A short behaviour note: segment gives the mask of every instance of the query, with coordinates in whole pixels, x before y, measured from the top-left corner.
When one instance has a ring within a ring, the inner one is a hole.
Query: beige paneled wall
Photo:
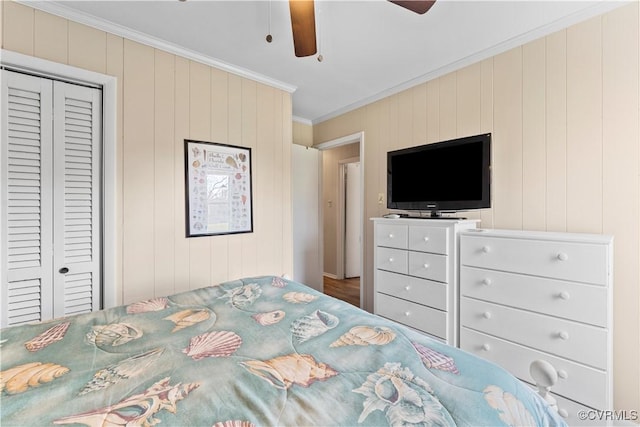
[[[313,129],[312,125],[295,121],[294,120],[292,124],[293,128],[293,143],[298,145],[302,145],[308,147],[313,146]]]
[[[493,208],[465,215],[482,218],[482,227],[599,233],[615,235],[614,296],[614,339],[615,403],[617,409],[640,410],[640,40],[640,8],[637,2],[407,90],[314,126],[314,140],[316,144],[362,131],[365,135],[365,219],[386,213],[385,207],[377,204],[377,193],[386,193],[386,151],[393,149],[482,132],[493,132]],[[373,227],[366,221],[364,244],[365,267],[364,278],[366,308],[372,309],[373,257]]]
[[[118,77],[117,130],[117,224],[121,224],[117,239],[117,283],[105,286],[115,286],[123,303],[209,285],[225,280],[260,274],[282,274],[292,272],[290,158],[292,105],[290,94],[223,71],[9,1],[2,1],[2,48]],[[248,234],[185,239],[185,215],[183,142],[184,138],[233,144],[252,147],[254,222],[254,233]]]

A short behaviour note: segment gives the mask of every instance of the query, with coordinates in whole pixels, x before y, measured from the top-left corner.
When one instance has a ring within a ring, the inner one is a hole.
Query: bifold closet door
[[[49,319],[69,314],[94,310],[100,307],[100,152],[101,90],[57,82],[43,78],[2,70],[0,154],[0,259],[0,323],[2,327]]]

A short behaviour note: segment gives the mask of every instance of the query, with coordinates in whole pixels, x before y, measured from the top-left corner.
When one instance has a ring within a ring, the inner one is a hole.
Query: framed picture
[[[194,237],[253,232],[251,160],[251,148],[242,147],[218,143],[189,140],[185,140],[185,187],[186,209],[186,237]]]

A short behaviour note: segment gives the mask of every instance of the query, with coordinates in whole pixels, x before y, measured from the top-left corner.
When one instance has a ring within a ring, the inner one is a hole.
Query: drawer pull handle
[[[486,286],[490,286],[492,284],[492,280],[490,278],[487,278],[483,279],[481,283]]]
[[[408,285],[406,286],[405,287],[404,289],[407,291],[410,291],[411,287]]]
[[[406,317],[410,316],[411,314],[411,312],[409,311],[407,311],[404,313]]]
[[[483,313],[483,317],[486,319],[491,319],[492,317],[492,313],[488,311]]]
[[[389,260],[390,263],[393,263],[394,262],[394,258],[390,257]]]
[[[486,343],[482,345],[481,349],[484,351],[490,351],[491,347],[488,343]]]
[[[389,236],[390,239],[394,238],[394,234],[392,233],[390,233]]]
[[[424,237],[424,242],[428,242],[429,241],[429,237],[427,236]]]
[[[564,379],[568,379],[568,373],[564,370],[558,370],[558,377]]]
[[[563,408],[559,408],[558,411],[558,413],[561,417],[566,418],[568,417],[568,412],[567,410]]]
[[[429,268],[429,264],[427,263],[425,263],[424,266],[425,269],[428,269]]]
[[[568,292],[564,291],[563,291],[558,294],[558,295],[560,299],[565,300],[569,300],[570,298],[570,294]]]
[[[565,253],[560,253],[557,255],[557,259],[560,261],[564,261],[568,260],[568,255]]]
[[[561,331],[557,334],[559,338],[563,340],[567,340],[569,339],[569,335],[568,332],[564,331]]]
[[[492,249],[488,246],[483,246],[482,248],[482,252],[485,253],[489,253],[491,250]]]

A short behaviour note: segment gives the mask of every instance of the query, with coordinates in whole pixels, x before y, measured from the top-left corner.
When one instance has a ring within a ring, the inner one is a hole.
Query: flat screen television
[[[491,207],[491,133],[460,138],[387,152],[387,207],[391,209],[429,211],[432,217],[440,217],[442,212],[447,212],[485,208]]]

